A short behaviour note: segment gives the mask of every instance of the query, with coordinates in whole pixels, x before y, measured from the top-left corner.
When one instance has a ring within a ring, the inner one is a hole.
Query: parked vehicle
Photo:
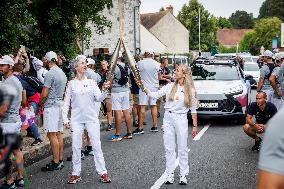
[[[238,55],[235,53],[218,53],[220,54],[215,54],[214,57],[215,59],[222,60],[232,59],[236,57]]]
[[[252,79],[250,81],[251,86],[253,87],[257,87],[258,82],[259,80],[260,74],[260,70],[258,64],[254,62],[245,62],[244,66],[244,70],[245,76],[252,76]]]
[[[241,56],[246,64],[247,61],[248,62],[253,62],[253,57],[252,56],[244,55],[246,56]]]
[[[251,88],[249,82],[245,80],[245,76],[242,70],[237,63],[232,60],[198,60],[195,64],[191,65],[192,75],[197,92],[200,103],[198,110],[197,108],[198,117],[207,119],[212,118],[235,118],[243,123],[245,120],[246,113],[246,109],[248,105],[251,101]]]
[[[173,70],[174,66],[175,63],[180,64],[184,64],[189,65],[189,57],[181,55],[166,55],[168,56],[164,55],[166,56],[162,56],[162,58],[167,58],[168,60],[168,64],[169,62],[168,66],[170,70]]]

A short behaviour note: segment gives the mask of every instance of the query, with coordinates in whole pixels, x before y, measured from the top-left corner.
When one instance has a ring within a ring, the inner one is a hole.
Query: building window
[[[109,48],[94,48],[93,51],[93,55],[98,56],[96,55],[103,54],[109,54]]]

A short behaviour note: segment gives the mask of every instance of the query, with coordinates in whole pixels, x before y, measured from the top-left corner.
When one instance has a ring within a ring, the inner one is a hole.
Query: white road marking
[[[165,171],[162,175],[154,184],[150,189],[158,189],[165,183],[167,175]],[[179,159],[178,157],[175,161],[175,170],[179,164]],[[190,150],[191,149],[188,149],[188,153]]]
[[[154,184],[150,189],[158,189],[165,183],[167,175],[165,171],[162,175]],[[200,140],[203,135],[209,127],[210,125],[211,124],[206,124],[208,125],[205,125],[203,129],[195,136],[193,140],[195,141]],[[179,164],[179,159],[178,157],[175,161],[175,170]],[[188,153],[190,150],[191,149],[188,149]]]
[[[208,125],[205,125],[203,129],[195,136],[193,140],[195,141],[200,140],[200,139],[206,131],[210,126],[210,124],[206,124]]]

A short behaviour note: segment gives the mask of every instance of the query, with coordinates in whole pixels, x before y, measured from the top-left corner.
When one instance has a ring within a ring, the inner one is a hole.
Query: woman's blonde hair
[[[197,107],[198,105],[198,101],[197,96],[192,78],[192,73],[190,67],[186,65],[180,65],[179,69],[180,68],[181,68],[184,75],[185,75],[184,82],[184,103],[187,108],[192,107],[192,105],[193,105]],[[178,81],[177,80],[175,81],[169,96],[169,100],[172,101],[174,100],[176,92],[177,92],[178,85]],[[193,90],[195,91],[194,96],[192,96],[193,94]]]

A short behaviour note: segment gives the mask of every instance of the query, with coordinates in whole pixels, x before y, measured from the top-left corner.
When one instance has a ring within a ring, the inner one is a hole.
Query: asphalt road
[[[95,172],[95,168],[92,156],[88,156],[82,162],[82,181],[74,185],[67,185],[67,179],[72,170],[71,162],[65,162],[64,170],[51,172],[41,172],[40,168],[50,161],[51,157],[34,164],[26,169],[29,183],[27,188],[43,189],[48,188],[77,188],[88,189],[92,188],[99,189],[133,189],[168,188],[186,188],[197,189],[214,188],[246,189],[255,188],[256,182],[256,173],[258,157],[258,153],[250,151],[254,142],[243,134],[242,125],[237,125],[231,120],[209,121],[199,124],[199,132],[206,126],[208,128],[201,137],[200,140],[193,140],[189,137],[189,149],[190,173],[188,179],[189,183],[186,187],[178,185],[178,177],[179,171],[178,166],[175,173],[175,184],[168,186],[162,184],[165,167],[164,146],[163,148],[162,132],[154,133],[150,133],[150,115],[147,113],[147,121],[148,125],[145,126],[145,134],[138,136],[131,140],[124,140],[115,143],[107,141],[111,133],[102,131],[101,135],[102,145],[107,168],[112,180],[111,184],[104,184],[99,182],[99,177]],[[71,154],[71,148],[65,149],[65,158]],[[160,118],[160,126],[162,119]],[[252,95],[255,96],[255,91]]]

